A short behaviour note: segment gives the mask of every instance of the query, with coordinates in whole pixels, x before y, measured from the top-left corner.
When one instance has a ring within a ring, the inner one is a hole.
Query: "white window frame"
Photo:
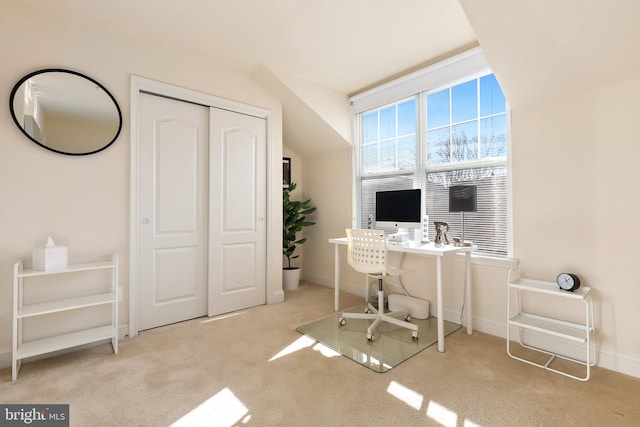
[[[415,96],[418,108],[424,112],[425,93],[431,92],[492,73],[485,60],[481,48],[475,48],[391,82],[354,96],[350,98],[354,130],[353,165],[354,174],[353,187],[354,197],[352,201],[354,215],[352,219],[352,227],[366,227],[361,220],[361,184],[362,180],[361,149],[361,126],[359,114],[374,109]],[[511,113],[508,103],[506,109],[506,156],[507,180],[507,256],[485,254],[475,255],[476,263],[490,265],[503,265],[506,259],[508,265],[512,267],[513,244],[512,174],[511,145]],[[365,178],[379,178],[387,176],[411,175],[419,182],[424,196],[426,188],[426,173],[441,170],[452,170],[452,163],[428,166],[426,162],[422,135],[426,132],[426,115],[421,113],[417,125],[418,142],[416,149],[417,160],[416,169],[412,171],[398,171],[367,174]],[[505,165],[505,161],[492,159],[483,159],[460,163],[454,167],[466,168],[501,165]],[[424,199],[422,204],[424,210]]]

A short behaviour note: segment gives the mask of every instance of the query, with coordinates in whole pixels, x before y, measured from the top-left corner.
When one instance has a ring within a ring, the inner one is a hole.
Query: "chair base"
[[[392,312],[384,313],[384,309],[378,310],[370,303],[368,303],[365,313],[350,313],[344,312],[337,322],[344,327],[347,318],[356,319],[361,319],[372,320],[374,321],[369,327],[367,331],[367,338],[370,342],[375,340],[375,334],[374,332],[380,322],[386,322],[411,330],[412,334],[412,339],[416,340],[419,338],[418,325],[410,323],[411,318],[409,310],[401,310]],[[384,301],[383,290],[378,290],[378,301]],[[400,318],[404,318],[404,320],[400,320]]]

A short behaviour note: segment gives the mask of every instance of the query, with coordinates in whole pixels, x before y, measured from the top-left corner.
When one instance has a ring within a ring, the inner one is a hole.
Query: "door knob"
[[[142,224],[146,225],[147,224],[149,223],[149,219],[147,218],[143,218],[142,220]]]

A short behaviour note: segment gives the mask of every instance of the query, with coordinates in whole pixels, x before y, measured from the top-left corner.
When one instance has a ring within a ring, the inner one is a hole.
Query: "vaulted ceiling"
[[[514,108],[537,102],[540,98],[549,99],[549,95],[588,90],[640,77],[640,55],[637,50],[640,39],[640,1],[634,0],[517,0],[513,1],[495,0],[459,0],[471,24],[488,61],[498,78],[510,104]]]
[[[187,50],[202,55],[212,56],[249,75],[258,76],[283,102],[285,143],[305,156],[347,144],[350,138],[342,124],[336,125],[298,90],[288,82],[305,82],[344,98],[479,44],[496,74],[512,107],[533,103],[541,93],[582,90],[640,76],[640,57],[637,53],[637,43],[640,38],[640,1],[634,0],[399,0],[186,0],[167,2],[152,0],[59,0],[48,2],[37,0],[4,0],[28,4],[45,11],[51,18],[62,17],[76,28],[78,32],[109,31],[150,43],[161,48]]]
[[[344,93],[351,93],[440,56],[475,42],[475,36],[458,2],[454,0],[287,0],[190,0],[172,1],[142,0],[96,0],[92,1],[60,0],[45,2],[37,0],[8,0],[31,2],[39,8],[49,8],[51,17],[64,16],[66,20],[74,18],[79,29],[116,31],[130,38],[145,39],[157,46],[190,50],[219,58],[249,70],[259,65],[288,73]]]

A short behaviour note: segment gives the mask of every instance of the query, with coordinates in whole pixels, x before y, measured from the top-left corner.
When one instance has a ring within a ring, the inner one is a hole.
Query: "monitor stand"
[[[388,241],[398,243],[405,242],[410,240],[410,236],[409,231],[408,229],[398,229],[397,232],[392,234],[388,235]]]

